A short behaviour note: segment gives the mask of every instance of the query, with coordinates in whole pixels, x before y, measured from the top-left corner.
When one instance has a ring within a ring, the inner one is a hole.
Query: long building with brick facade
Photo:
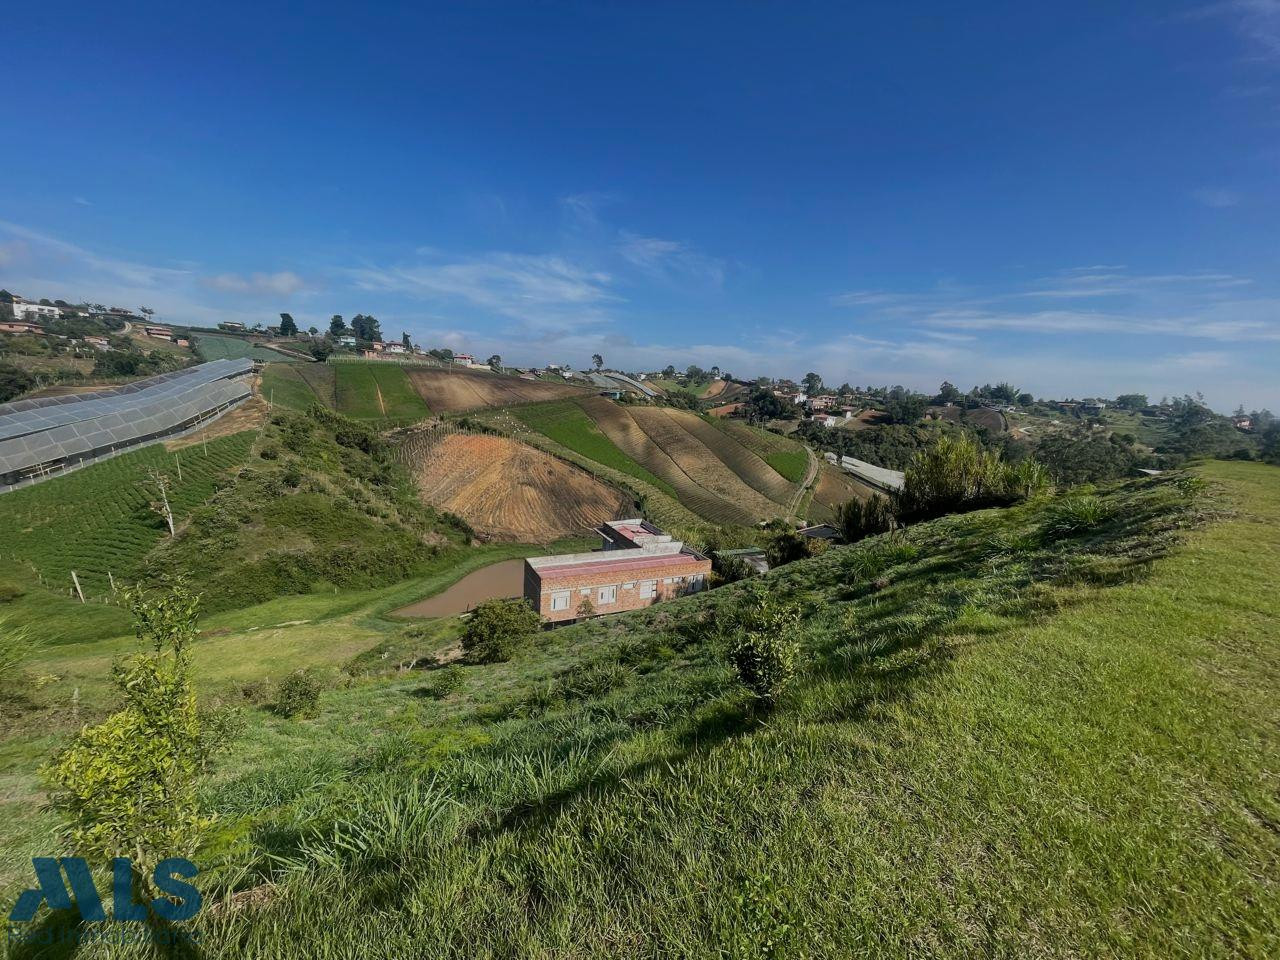
[[[638,518],[608,522],[600,527],[602,550],[585,553],[530,558],[525,561],[524,596],[544,619],[554,623],[577,619],[581,616],[613,613],[639,608],[704,589],[711,569],[711,561],[646,521]]]

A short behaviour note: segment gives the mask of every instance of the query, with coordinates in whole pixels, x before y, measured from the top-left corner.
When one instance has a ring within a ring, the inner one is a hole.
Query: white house
[[[340,345],[354,348],[357,344],[357,340],[356,337],[349,335],[343,335],[338,337],[337,336],[337,341]]]
[[[62,311],[57,306],[44,305],[15,298],[13,305],[14,319],[32,322],[37,322],[41,320],[56,319],[60,317]]]
[[[453,363],[464,367],[470,367],[475,365],[475,360],[474,356],[467,354],[454,354],[453,359]]]

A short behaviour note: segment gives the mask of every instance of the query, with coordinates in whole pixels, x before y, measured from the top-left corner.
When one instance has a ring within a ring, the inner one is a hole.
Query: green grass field
[[[668,483],[654,475],[625,454],[603,434],[577,403],[566,400],[511,408],[510,412],[526,425],[579,454],[651,485],[669,496],[675,497],[675,491]]]
[[[356,419],[371,420],[412,420],[424,418],[431,415],[427,405],[409,384],[402,366],[394,363],[373,361],[367,362],[349,361],[333,365],[336,381],[336,403],[338,412]]]
[[[263,370],[260,389],[261,395],[272,403],[300,411],[305,410],[318,399],[311,386],[299,371],[300,364],[286,363],[268,363]]]
[[[39,592],[37,576],[42,577],[49,590],[62,596],[71,585],[70,572],[75,569],[87,596],[97,599],[110,594],[109,572],[123,582],[136,573],[139,561],[166,533],[163,519],[147,505],[159,497],[147,486],[148,471],[155,468],[171,481],[169,499],[178,522],[213,493],[215,479],[244,460],[256,434],[250,431],[169,452],[157,444],[0,496],[0,556],[6,580]]]
[[[192,333],[194,350],[200,358],[205,362],[220,359],[231,359],[246,358],[271,362],[277,362],[287,359],[277,351],[269,350],[255,344],[246,338],[205,333]]]
[[[236,683],[254,672],[236,657],[259,658],[271,672],[324,647],[332,680],[315,719],[284,719],[249,704],[250,722],[205,786],[205,805],[222,816],[216,864],[201,872],[209,904],[222,902],[232,881],[244,903],[203,913],[201,953],[209,957],[417,956],[448,957],[1274,957],[1280,947],[1278,736],[1280,657],[1280,470],[1256,464],[1212,462],[1199,470],[1216,487],[1206,499],[1174,476],[926,523],[781,568],[762,582],[802,604],[800,674],[773,711],[752,711],[726,662],[726,625],[747,584],[543,634],[510,662],[440,671],[398,669],[415,642],[447,646],[456,637],[456,620],[415,633],[378,619],[388,603],[311,596],[234,614],[244,638],[215,633],[200,666]],[[39,730],[0,745],[0,803],[37,814],[4,818],[5,875],[12,886],[30,881],[26,857],[51,843],[30,772],[73,726],[65,713],[48,712]],[[75,664],[35,661],[33,671],[106,670],[114,649]]]

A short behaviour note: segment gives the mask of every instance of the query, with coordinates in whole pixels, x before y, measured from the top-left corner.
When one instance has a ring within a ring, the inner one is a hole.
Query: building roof
[[[639,578],[646,572],[705,562],[705,558],[681,544],[676,544],[678,549],[660,552],[641,550],[604,551],[584,554],[576,554],[554,557],[530,558],[527,562],[544,580],[598,574],[620,574]]]

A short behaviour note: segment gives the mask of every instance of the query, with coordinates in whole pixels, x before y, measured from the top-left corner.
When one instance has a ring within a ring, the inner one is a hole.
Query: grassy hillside
[[[259,711],[206,792],[206,804],[224,816],[223,852],[237,868],[204,874],[214,901],[219,877],[238,877],[246,905],[204,919],[206,956],[283,957],[345,952],[443,956],[1273,956],[1280,939],[1274,866],[1280,858],[1276,717],[1280,712],[1275,583],[1280,576],[1280,472],[1254,464],[1213,464],[1205,470],[1222,492],[1208,503],[1179,478],[1127,483],[1110,490],[928,523],[783,568],[764,582],[805,609],[798,631],[805,655],[799,677],[773,712],[752,712],[725,662],[725,633],[746,584],[547,634],[508,664],[399,672],[402,655],[451,643],[456,620],[405,632],[347,664],[362,679],[331,687],[315,720],[284,720]],[[328,632],[315,599],[301,598],[316,621],[272,629],[272,646]],[[1188,533],[1188,526],[1219,505],[1237,511]]]
[[[138,574],[143,557],[166,535],[164,519],[148,505],[159,498],[149,483],[149,471],[156,470],[170,479],[169,500],[179,523],[214,492],[216,484],[246,457],[255,434],[247,432],[170,452],[161,445],[154,445],[0,496],[0,564],[6,582],[38,591],[40,579],[53,592],[63,596],[71,585],[70,570],[76,570],[87,597],[100,598],[110,594],[109,572],[124,583]]]
[[[399,364],[375,361],[365,362],[350,361],[334,364],[336,408],[338,412],[355,419],[368,420],[386,419],[399,421],[421,419],[430,415],[430,411],[422,399],[411,387],[404,368]]]
[[[730,419],[711,417],[709,422],[726,432],[766,461],[776,472],[792,483],[798,484],[804,479],[808,465],[808,457],[802,444],[767,430]]]
[[[1274,736],[1277,701],[1274,579],[1280,572],[1280,487],[1268,467],[1212,467],[1248,513],[1196,533],[1189,546],[1162,560],[1196,507],[1174,482],[1133,484],[1099,498],[1099,511],[1048,504],[936,522],[788,567],[769,582],[806,602],[804,675],[772,715],[752,716],[729,674],[711,611],[732,608],[737,589],[547,635],[539,646],[507,665],[464,668],[457,686],[416,675],[329,693],[319,720],[281,723],[255,737],[210,796],[211,805],[253,821],[251,847],[278,857],[266,905],[211,926],[211,955],[291,956],[375,942],[362,917],[379,902],[378,949],[403,953],[430,942],[433,955],[733,956],[1272,955],[1280,933],[1275,892],[1266,878],[1277,857]]]
[[[191,333],[195,351],[202,361],[245,358],[270,362],[278,362],[287,359],[278,352],[261,347],[246,337],[227,336],[208,333]]]
[[[314,406],[304,415],[278,409],[265,426],[252,463],[241,470],[234,481],[192,514],[190,526],[177,540],[164,543],[148,560],[147,566],[157,579],[179,570],[192,578],[206,594],[206,607],[214,610],[262,602],[277,596],[326,588],[362,588],[393,583],[415,575],[447,546],[466,539],[466,529],[455,519],[422,504],[408,472],[396,462],[390,448],[371,428]]]
[[[283,363],[270,363],[264,367],[261,380],[260,391],[261,395],[274,405],[279,405],[303,412],[318,399],[312,387],[299,371],[301,364]]]

